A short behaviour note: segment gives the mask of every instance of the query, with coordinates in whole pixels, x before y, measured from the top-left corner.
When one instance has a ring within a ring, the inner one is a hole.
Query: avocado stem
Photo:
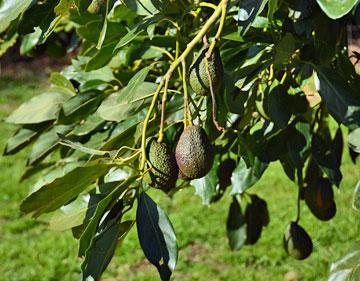
[[[215,94],[214,92],[213,85],[210,72],[209,70],[208,57],[205,57],[205,67],[207,74],[209,82],[209,86],[212,100],[212,116],[213,122],[217,130],[221,132],[225,131],[225,129],[218,123],[216,115],[217,111],[217,107]]]
[[[159,135],[158,142],[160,143],[163,141],[164,137],[164,130],[165,114],[167,97],[168,89],[168,85],[170,78],[171,77],[166,77],[165,80],[164,92],[162,98],[162,104],[161,117]]]
[[[141,152],[142,156],[139,167],[141,171],[144,169],[146,161],[146,136],[147,126],[149,122],[151,114],[155,106],[160,92],[166,81],[176,68],[180,65],[182,61],[186,59],[198,42],[202,40],[203,37],[208,31],[215,22],[221,17],[219,28],[215,38],[220,39],[222,29],[224,25],[226,15],[226,11],[229,0],[222,0],[218,5],[210,17],[205,23],[196,36],[188,43],[186,48],[182,54],[176,59],[172,62],[167,72],[161,81],[154,95],[151,103],[149,109],[145,118],[142,132],[141,147]],[[211,50],[214,48],[216,40],[212,42],[213,47],[210,46]]]

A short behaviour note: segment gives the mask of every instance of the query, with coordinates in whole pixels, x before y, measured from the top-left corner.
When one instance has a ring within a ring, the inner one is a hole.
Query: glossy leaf
[[[104,196],[100,194],[89,194],[80,196],[74,201],[62,207],[54,213],[49,222],[49,228],[56,231],[62,231],[67,230],[80,225],[87,222],[86,218],[91,217],[96,209],[98,203]]]
[[[136,221],[139,241],[146,257],[158,269],[161,279],[162,280],[170,280],[172,272],[175,268],[177,262],[178,252],[174,230],[166,214],[145,192],[142,192],[139,197],[138,206],[136,214]]]
[[[229,243],[231,250],[238,250],[245,244],[247,235],[246,228],[246,222],[241,210],[240,204],[239,203],[235,197],[233,197],[233,200],[230,206],[230,207],[227,220],[227,235]]]
[[[32,0],[2,0],[0,3],[0,33],[1,33],[6,30],[6,29],[10,24],[15,19],[28,8],[29,5],[31,4]]]
[[[240,2],[238,16],[238,23],[240,27],[241,25],[241,35],[245,34],[248,29],[255,20],[256,16],[262,11],[267,1],[257,0],[246,0]]]
[[[91,243],[101,219],[111,203],[119,199],[129,185],[133,180],[133,178],[130,178],[117,184],[115,183],[112,191],[103,199],[99,202],[97,206],[93,216],[91,218],[89,223],[84,231],[81,236],[79,243],[79,254],[78,252],[79,257],[84,256]]]
[[[105,120],[111,121],[115,121],[119,122],[135,114],[140,110],[147,104],[149,103],[151,99],[150,95],[156,91],[158,85],[154,83],[146,82],[142,82],[135,87],[131,87],[131,93],[125,88],[119,92],[114,93],[104,100],[98,109],[97,112],[98,115]]]
[[[358,3],[358,0],[334,0],[330,1],[326,0],[317,0],[317,2],[321,8],[327,15],[328,16],[333,19],[337,19],[340,18],[350,12],[353,7]]]
[[[21,211],[25,213],[31,213],[33,217],[37,217],[43,214],[56,210],[74,198],[98,178],[106,173],[114,164],[103,164],[96,162],[90,162],[84,166],[76,168],[64,176],[56,179],[52,182],[43,186],[38,190],[28,196],[22,203],[20,207]]]
[[[133,221],[126,221],[121,223],[119,222],[114,222],[108,226],[105,230],[96,236],[93,243],[91,247],[88,251],[86,257],[82,266],[82,280],[89,280],[89,278],[94,278],[91,280],[99,280],[102,274],[110,262],[115,252],[117,245],[123,241],[127,234],[130,230],[134,223]]]
[[[357,98],[355,93],[352,90],[340,76],[336,74],[333,70],[322,67],[323,68],[319,68],[318,76],[320,81],[320,94],[329,110],[334,117],[345,125],[351,128],[355,128],[360,127],[360,99]]]
[[[72,130],[73,126],[63,125],[58,125],[53,127],[48,131],[42,134],[36,141],[33,146],[28,158],[27,165],[34,165],[40,162],[59,145],[60,139],[58,134],[66,135],[68,133]]]
[[[15,135],[9,139],[4,150],[4,155],[11,155],[16,153],[27,146],[28,145],[45,129],[49,126],[49,125],[50,124],[47,122],[38,124],[30,125],[26,125],[17,131]]]
[[[342,178],[341,172],[339,168],[339,163],[337,163],[337,159],[332,150],[330,145],[321,137],[317,135],[313,135],[312,142],[312,151],[314,159],[326,175],[327,175],[331,182],[337,186],[339,186]]]
[[[256,157],[252,167],[248,167],[243,159],[240,160],[232,175],[231,180],[233,188],[231,194],[231,195],[244,193],[245,191],[251,187],[259,180],[269,164],[262,162]]]
[[[219,162],[219,157],[217,157],[214,161],[213,167],[212,168],[207,175],[199,179],[196,179],[191,181],[191,185],[195,187],[195,194],[199,196],[202,200],[202,203],[205,205],[210,206],[216,195],[217,195],[218,181],[217,171],[220,163]]]
[[[6,120],[6,122],[18,124],[34,124],[56,119],[61,106],[66,100],[68,100],[71,96],[67,94],[60,91],[50,91],[36,96],[24,103],[9,116]]]
[[[349,133],[347,140],[350,147],[354,152],[359,153],[360,153],[360,128],[359,128]]]

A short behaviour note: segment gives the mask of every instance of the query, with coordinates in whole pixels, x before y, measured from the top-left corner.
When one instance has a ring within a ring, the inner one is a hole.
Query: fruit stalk
[[[184,51],[176,60],[172,62],[168,70],[163,78],[160,83],[154,95],[150,106],[144,121],[144,124],[142,132],[142,140],[141,147],[142,157],[140,163],[140,170],[144,169],[146,161],[146,136],[147,126],[150,119],[151,114],[154,108],[160,92],[165,83],[166,80],[170,80],[171,76],[173,72],[186,58],[199,41],[201,41],[204,36],[211,27],[217,20],[221,16],[222,20],[220,24],[219,28],[224,25],[226,13],[226,9],[229,0],[222,0],[219,4],[214,12],[204,25],[196,36],[188,43],[186,48]],[[223,13],[225,9],[225,14]]]

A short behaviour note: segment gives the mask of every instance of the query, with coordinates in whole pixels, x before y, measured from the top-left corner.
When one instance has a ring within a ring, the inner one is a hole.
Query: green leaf
[[[230,206],[230,207],[227,220],[227,235],[229,243],[230,248],[235,251],[240,250],[243,245],[245,244],[247,235],[246,228],[246,223],[243,215],[241,209],[240,205],[235,197],[233,197],[233,200]]]
[[[1,34],[4,30],[5,31],[12,21],[16,19],[22,13],[27,9],[30,4],[31,4],[32,0],[3,0],[1,1],[0,2],[0,32]]]
[[[157,13],[159,13],[159,11],[154,3],[156,3],[155,1],[149,0],[123,0],[124,4],[130,9],[137,13],[139,15],[146,16],[153,15]],[[157,1],[157,2],[161,2],[160,1]],[[161,1],[162,2],[164,2],[165,1]]]
[[[243,158],[239,162],[232,175],[231,180],[233,187],[231,193],[232,195],[237,194],[241,194],[251,187],[259,180],[269,164],[262,162],[256,157],[252,166],[248,168]]]
[[[216,156],[214,163],[212,168],[207,175],[199,179],[196,179],[191,181],[191,185],[195,187],[195,194],[199,196],[202,200],[202,203],[205,205],[210,206],[214,199],[217,194],[218,184],[218,177],[217,173],[220,162],[219,156]]]
[[[89,223],[84,231],[81,236],[79,243],[79,254],[78,252],[79,257],[84,256],[86,252],[89,248],[92,242],[92,240],[95,234],[100,221],[104,214],[111,204],[113,202],[117,200],[121,197],[132,182],[135,178],[130,178],[118,183],[113,189],[105,198],[101,200],[97,206],[94,214],[91,218]]]
[[[42,134],[37,140],[34,144],[30,153],[28,157],[27,165],[35,165],[41,161],[59,145],[60,138],[59,138],[58,134],[67,134],[72,130],[73,126],[61,125],[54,126],[48,131]]]
[[[4,55],[8,50],[16,44],[18,38],[18,34],[16,33],[15,32],[12,36],[4,40],[0,43],[0,57]]]
[[[20,207],[21,211],[25,213],[32,213],[33,217],[37,217],[41,215],[55,210],[67,203],[83,191],[92,183],[101,176],[107,173],[114,164],[102,163],[98,161],[90,162],[84,166],[76,168],[64,176],[56,179],[52,182],[43,186],[37,191],[29,195],[22,203]]]
[[[49,162],[45,163],[41,163],[35,166],[33,166],[27,167],[25,171],[22,175],[20,179],[20,183],[21,182],[38,173],[46,169],[55,165],[55,162]]]
[[[157,267],[162,280],[170,280],[171,275],[176,266],[178,254],[178,250],[176,242],[176,238],[173,227],[167,216],[161,208],[144,192],[142,192],[139,197],[136,215],[136,221],[139,241],[145,255],[150,262]]]
[[[264,8],[267,1],[257,0],[244,0],[240,2],[239,7],[238,17],[237,15],[238,25],[241,27],[240,30],[241,35],[244,35],[255,20],[257,16]]]
[[[144,82],[138,82],[135,84],[130,84],[133,78],[126,87],[120,91],[112,94],[102,102],[97,111],[98,115],[105,120],[118,122],[122,121],[138,112],[145,106],[149,103],[151,99],[151,95],[155,92],[158,86],[156,83]]]
[[[330,273],[327,281],[356,281],[360,280],[360,248],[358,242],[351,250],[347,252],[345,256],[341,257],[338,261],[332,263],[330,267]]]
[[[58,121],[61,124],[71,124],[86,118],[91,114],[96,111],[100,103],[104,97],[103,93],[99,91],[88,91],[86,92],[82,92],[72,97],[63,103],[59,116]]]
[[[126,221],[121,223],[117,222],[114,222],[110,225],[102,232],[94,238],[94,241],[91,247],[87,253],[86,257],[82,266],[82,270],[83,274],[82,276],[83,280],[100,280],[101,274],[103,273],[110,262],[115,252],[117,245],[122,242],[132,227],[135,221]]]
[[[72,84],[65,76],[58,72],[52,72],[49,80],[52,84],[59,88],[66,90],[64,91],[69,91],[69,94],[75,94],[76,92]]]
[[[253,245],[260,239],[262,231],[262,227],[268,225],[269,221],[269,216],[266,201],[265,201],[256,195],[251,195],[251,202],[247,206],[245,213],[245,218],[247,227],[246,228],[247,233],[246,236],[246,244]]]
[[[49,126],[49,125],[48,121],[44,123],[37,124],[31,125],[26,125],[17,131],[15,135],[8,140],[6,146],[4,150],[4,155],[11,155],[16,153],[27,146],[28,145],[45,129]]]
[[[73,1],[71,0],[60,0],[56,7],[54,8],[56,15],[60,15],[65,16],[69,14],[69,10],[71,7]]]
[[[62,104],[71,97],[71,96],[61,91],[50,91],[34,97],[27,102],[23,104],[10,115],[6,120],[6,122],[17,124],[34,124],[56,119],[59,111]]]
[[[313,135],[312,142],[312,151],[314,159],[319,166],[328,177],[330,181],[334,184],[339,187],[340,183],[342,179],[342,175],[335,155],[330,146],[323,138],[318,135]]]
[[[331,0],[333,1],[325,0],[317,0],[317,2],[321,8],[326,14],[328,16],[333,19],[337,19],[342,17],[351,11],[351,10],[358,2],[358,0]]]
[[[334,153],[337,163],[341,166],[342,157],[343,153],[344,145],[342,131],[340,126],[339,126],[333,139],[331,144],[332,148],[332,151],[334,151]]]
[[[57,17],[54,10],[59,1],[51,0],[50,1],[46,1],[42,3],[36,2],[28,9],[26,10],[18,27],[18,33],[24,35],[33,32],[35,27],[39,27],[42,30],[43,34],[48,31],[53,23],[53,20]]]
[[[353,198],[353,208],[359,211],[360,211],[360,182],[359,180],[355,188]]]
[[[339,121],[350,128],[354,128],[360,127],[360,100],[357,96],[348,85],[344,79],[337,74],[336,70],[332,70],[327,68],[322,67],[318,67],[318,77],[320,81],[320,94],[329,110],[332,115]]]
[[[27,54],[34,49],[35,46],[39,43],[42,33],[41,29],[39,27],[35,27],[35,28],[34,32],[27,34],[23,37],[20,48],[20,54],[24,55]]]
[[[102,48],[93,56],[91,58],[86,65],[85,70],[87,71],[91,71],[96,70],[106,65],[110,62],[114,55],[113,56],[113,51],[115,47],[116,43],[109,43],[109,44],[102,46]]]
[[[266,95],[263,101],[264,111],[265,109],[266,114],[270,117],[273,122],[281,128],[286,128],[292,114],[289,105],[289,96],[286,90],[282,85],[278,85]]]
[[[357,153],[360,153],[360,128],[359,128],[357,129],[356,129],[349,134],[347,138],[348,144],[351,149]]]
[[[127,45],[135,39],[140,34],[150,25],[155,22],[159,21],[162,17],[156,16],[152,17],[144,20],[134,26],[127,34],[122,37],[115,47],[114,52],[115,53],[119,51],[119,49]]]
[[[283,64],[288,64],[289,61],[296,49],[295,42],[295,40],[292,34],[288,33],[286,33],[284,37],[281,40],[275,47],[274,64],[275,67],[281,66]]]
[[[96,209],[98,203],[104,196],[100,194],[91,194],[89,195],[83,195],[79,196],[76,200],[60,208],[59,210],[55,211],[49,222],[49,229],[57,231],[64,231],[83,224],[87,222],[86,218],[92,216]]]

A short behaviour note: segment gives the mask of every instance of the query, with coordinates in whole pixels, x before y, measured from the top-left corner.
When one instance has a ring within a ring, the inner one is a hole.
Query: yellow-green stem
[[[184,61],[182,61],[182,65],[183,75],[182,73],[183,79],[182,78],[183,82],[184,98],[184,126],[185,128],[188,124],[188,109],[189,105],[188,98],[188,91],[186,77],[187,77],[186,72],[187,74],[186,66],[186,62]],[[191,120],[191,115],[190,118]]]
[[[159,136],[158,141],[159,143],[163,141],[164,136],[164,132],[165,114],[166,104],[168,89],[168,85],[170,78],[168,77],[166,77],[165,81],[164,92],[162,98],[162,102],[161,119],[160,125]]]
[[[144,170],[146,159],[146,146],[145,148],[147,126],[152,112],[155,106],[157,99],[162,88],[164,86],[165,80],[169,78],[173,72],[179,65],[189,55],[192,50],[196,45],[203,37],[220,16],[222,17],[222,23],[220,23],[220,27],[224,25],[226,13],[226,9],[229,0],[222,0],[214,11],[214,12],[206,22],[197,35],[192,39],[190,43],[188,43],[186,48],[182,54],[178,58],[173,61],[168,70],[166,74],[160,83],[155,93],[147,114],[145,118],[142,133],[142,141],[141,146],[142,156],[140,164],[140,170]]]

